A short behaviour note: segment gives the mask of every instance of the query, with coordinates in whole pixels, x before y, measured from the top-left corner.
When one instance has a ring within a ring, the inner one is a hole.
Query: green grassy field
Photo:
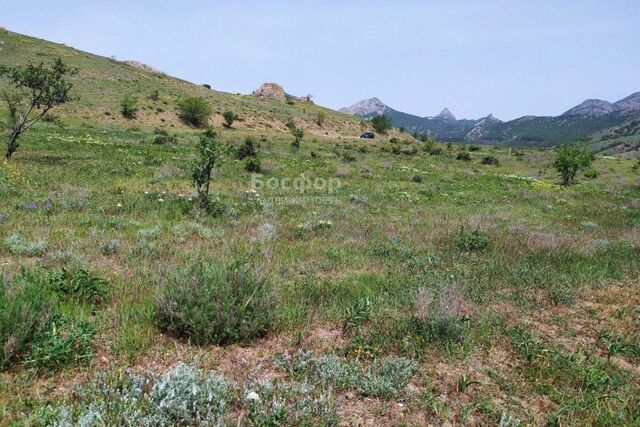
[[[157,375],[180,361],[219,373],[229,384],[224,420],[259,425],[277,412],[273,405],[248,403],[243,394],[250,389],[287,409],[284,424],[348,422],[390,425],[441,424],[554,423],[565,425],[633,425],[638,422],[640,340],[638,319],[640,250],[640,190],[630,160],[599,158],[595,165],[600,177],[562,188],[551,166],[552,151],[525,151],[521,161],[502,148],[472,152],[472,162],[454,160],[460,147],[444,148],[444,154],[430,157],[416,143],[397,144],[406,153],[416,144],[416,154],[395,154],[389,141],[355,142],[305,140],[297,153],[290,149],[291,138],[273,133],[259,137],[260,155],[265,171],[258,180],[306,177],[339,180],[339,188],[261,188],[252,194],[252,176],[231,156],[218,170],[211,189],[227,209],[219,216],[204,215],[196,208],[189,170],[198,131],[184,131],[176,144],[156,145],[151,131],[98,130],[45,123],[26,135],[19,153],[11,164],[4,163],[0,180],[1,237],[0,264],[6,278],[25,268],[43,275],[63,269],[82,269],[107,281],[103,301],[98,306],[75,300],[57,302],[69,324],[89,323],[96,331],[83,342],[86,357],[57,364],[27,354],[2,374],[0,392],[4,423],[43,422],[63,404],[79,412],[83,404],[75,388],[90,389],[97,372],[113,375],[126,369],[139,374]],[[198,256],[220,264],[245,258],[274,285],[276,300],[274,329],[265,337],[242,345],[198,346],[159,330],[155,306],[168,277]],[[411,365],[406,381],[372,374],[379,361],[392,356]],[[227,129],[221,138],[239,146],[247,132]],[[315,358],[320,373],[299,368],[298,358]],[[499,158],[499,166],[479,164],[486,154]],[[479,229],[480,245],[460,239]],[[44,345],[43,354],[55,358],[58,347]],[[398,380],[393,392],[374,388]],[[351,368],[356,373],[353,381],[339,377]],[[302,397],[311,402],[309,408],[295,406]],[[265,391],[265,379],[279,386]]]
[[[53,111],[53,116],[25,134],[12,162],[0,161],[0,413],[3,425],[394,425],[640,425],[640,175],[629,158],[599,155],[594,164],[597,176],[570,186],[559,186],[553,151],[439,144],[440,154],[429,154],[424,144],[397,130],[373,140],[357,140],[361,121],[317,106],[226,94],[51,43],[0,31],[3,64],[59,56],[82,69],[74,82],[79,100]],[[192,180],[192,167],[202,130],[187,127],[176,118],[176,100],[195,95],[205,96],[214,108],[213,124],[221,141],[237,148],[250,136],[255,141],[262,172],[247,172],[247,159],[238,159],[232,149],[215,172],[211,185],[213,209],[199,210]],[[142,109],[136,121],[119,115],[119,101],[130,92],[139,97]],[[297,151],[284,123],[293,118],[306,132]],[[220,114],[230,108],[244,119],[232,129],[222,129]],[[326,123],[316,124],[317,112],[326,112]],[[156,102],[145,97],[154,89],[161,95]],[[471,160],[456,160],[463,150]],[[482,164],[487,156],[498,164]],[[176,138],[157,138],[165,132]]]

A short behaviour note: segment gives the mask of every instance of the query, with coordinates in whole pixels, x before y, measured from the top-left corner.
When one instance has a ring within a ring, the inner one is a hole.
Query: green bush
[[[574,184],[576,175],[579,171],[588,169],[595,159],[594,154],[586,147],[578,145],[574,143],[569,143],[564,145],[557,150],[556,157],[554,164],[555,167],[561,176],[563,186],[564,185]]]
[[[93,347],[92,342],[95,335],[95,327],[92,323],[84,321],[75,322],[65,317],[55,315],[48,324],[42,334],[32,345],[29,353],[24,362],[28,366],[32,367],[52,369],[70,365],[88,363],[93,356]]]
[[[233,112],[231,111],[225,111],[222,116],[223,116],[224,121],[223,126],[226,128],[230,129],[235,121],[240,117]]]
[[[471,156],[468,152],[464,151],[459,153],[458,153],[456,157],[457,160],[466,161],[471,161]]]
[[[496,157],[492,156],[486,156],[482,158],[481,163],[485,165],[499,165],[499,161]]]
[[[264,335],[274,328],[276,303],[274,291],[270,283],[264,278],[259,277],[251,265],[245,261],[237,261],[227,264],[216,263],[209,260],[204,260],[180,269],[168,281],[157,301],[157,316],[161,330],[176,336],[188,339],[197,344],[229,344],[239,342],[247,342]]]
[[[175,144],[179,141],[176,135],[158,134],[153,138],[153,143],[157,145],[164,145]]]
[[[120,103],[122,116],[128,119],[135,119],[137,115],[138,109],[138,99],[131,95],[127,95],[122,99]]]
[[[260,159],[256,158],[249,158],[245,163],[245,169],[247,172],[256,173],[260,173],[262,169],[261,168],[261,163]]]
[[[63,268],[50,274],[48,281],[48,288],[61,299],[73,300],[77,302],[88,303],[94,305],[99,305],[105,300],[107,295],[108,283],[105,279],[95,276],[83,268],[69,269]]]
[[[255,140],[251,137],[247,137],[241,146],[237,148],[235,157],[241,161],[247,157],[257,157],[257,150]]]
[[[0,277],[0,343],[2,350],[0,357],[0,369],[4,370],[23,357],[29,350],[33,342],[39,338],[50,323],[54,308],[52,300],[47,293],[46,287],[41,277],[35,274],[24,270],[10,280]]]
[[[462,229],[456,240],[456,243],[459,248],[466,251],[480,250],[485,248],[488,246],[489,240],[488,235],[478,229],[477,229],[470,233],[465,233]]]
[[[388,130],[392,129],[392,122],[389,116],[383,114],[376,116],[371,119],[371,125],[375,131],[381,134],[387,134]]]
[[[597,178],[599,174],[598,171],[592,168],[590,168],[586,170],[585,169],[584,174],[585,178],[589,179],[593,179]]]
[[[212,108],[206,99],[202,97],[185,98],[178,103],[179,117],[185,123],[197,127],[202,127],[206,125],[212,113]]]

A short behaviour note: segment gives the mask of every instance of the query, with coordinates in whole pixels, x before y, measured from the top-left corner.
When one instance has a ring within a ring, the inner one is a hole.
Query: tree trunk
[[[11,160],[13,154],[17,149],[18,145],[17,144],[17,140],[19,135],[20,134],[16,132],[12,132],[9,137],[7,144],[7,151],[5,155],[6,160]]]

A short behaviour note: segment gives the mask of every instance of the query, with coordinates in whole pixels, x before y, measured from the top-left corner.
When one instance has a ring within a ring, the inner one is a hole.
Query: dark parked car
[[[367,139],[373,139],[375,138],[375,134],[372,132],[365,132],[360,135],[360,138]]]

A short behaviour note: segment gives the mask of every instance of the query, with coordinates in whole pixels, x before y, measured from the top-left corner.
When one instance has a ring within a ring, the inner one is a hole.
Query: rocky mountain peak
[[[614,105],[607,101],[598,99],[587,99],[580,104],[563,113],[563,116],[579,116],[598,117],[610,113],[614,111]]]
[[[456,119],[454,115],[450,112],[448,108],[445,107],[435,118],[440,119],[446,121],[455,121]]]
[[[637,92],[623,99],[618,101],[613,104],[613,108],[617,111],[624,113],[634,112],[635,111],[640,111],[640,92]]]
[[[381,115],[387,112],[390,108],[376,97],[364,100],[363,100],[349,107],[343,108],[338,111],[350,114],[355,115],[362,117],[369,117],[374,116]]]

